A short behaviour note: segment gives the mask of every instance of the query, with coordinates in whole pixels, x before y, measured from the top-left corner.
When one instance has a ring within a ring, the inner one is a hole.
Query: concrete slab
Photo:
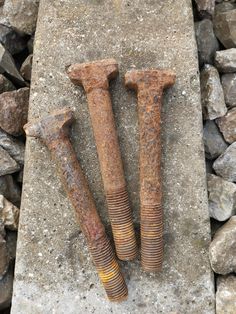
[[[41,116],[56,108],[68,106],[76,110],[76,122],[72,131],[72,140],[95,197],[102,218],[106,222],[106,211],[97,157],[84,92],[70,82],[65,73],[65,66],[73,63],[109,57],[116,58],[120,66],[120,77],[111,84],[112,97],[130,196],[138,230],[138,206],[139,202],[138,185],[138,130],[135,94],[125,90],[123,83],[124,72],[132,68],[152,67],[171,68],[177,72],[177,81],[175,87],[166,94],[163,107],[163,163],[165,230],[165,251],[163,272],[159,274],[146,274],[141,270],[139,261],[121,264],[129,289],[129,301],[119,304],[112,304],[107,301],[90,258],[82,236],[75,222],[73,210],[57,177],[55,166],[47,149],[36,140],[28,140],[27,145],[25,174],[19,233],[12,314],[93,313],[149,313],[179,313],[209,314],[214,313],[213,279],[208,260],[208,247],[210,239],[202,139],[202,126],[197,57],[190,0],[133,1],[107,0],[51,0],[41,0],[36,38],[30,109],[29,118]]]

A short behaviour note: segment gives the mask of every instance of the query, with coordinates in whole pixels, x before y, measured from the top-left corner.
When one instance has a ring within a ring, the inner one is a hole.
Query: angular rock
[[[0,235],[0,280],[2,279],[4,275],[7,271],[9,264],[9,257],[8,255],[6,242],[4,238]]]
[[[0,73],[4,73],[5,72],[9,74],[18,84],[25,85],[24,79],[22,77],[16,67],[15,63],[13,59],[9,53],[0,42]]]
[[[219,74],[216,68],[210,65],[206,65],[201,72],[200,76],[201,88],[201,95],[204,119],[208,119],[212,120],[219,117],[224,116],[227,110],[225,103],[223,90],[221,84]]]
[[[29,97],[29,88],[22,88],[18,90],[10,92],[6,92],[0,95],[0,126],[3,130],[12,135],[17,136],[23,134],[23,127],[25,123],[26,125],[28,113]]]
[[[228,146],[214,121],[208,120],[205,123],[203,131],[203,138],[206,158],[211,160],[216,158],[222,154],[226,149]]]
[[[19,53],[24,50],[27,46],[27,38],[26,36],[22,36],[11,28],[5,25],[1,24],[0,25],[0,41],[9,53],[12,55]]]
[[[195,31],[197,43],[198,50],[199,64],[202,65],[206,63],[211,64],[213,63],[214,57],[216,52],[219,48],[219,44],[213,30],[213,26],[212,21],[208,19],[203,20],[195,23]]]
[[[31,79],[32,64],[33,58],[33,54],[30,54],[23,63],[20,70],[21,74],[26,81],[30,81]]]
[[[11,0],[5,0],[3,11],[3,12],[7,17],[12,27],[16,29],[17,31],[31,35],[35,32],[38,10],[39,0],[17,0],[19,1]]]
[[[13,231],[17,230],[18,226],[19,218],[19,209],[10,202],[2,195],[0,195],[0,221],[1,219],[3,223],[5,227],[5,228]]]
[[[219,72],[223,73],[227,73],[236,72],[236,48],[233,48],[224,50],[218,51],[216,51],[215,58],[215,65],[219,71]]]
[[[19,140],[6,133],[2,130],[0,128],[0,146],[6,150],[9,154],[18,164],[23,165],[24,163],[24,159],[25,145]]]
[[[216,174],[228,181],[235,182],[236,182],[236,143],[233,143],[228,147],[224,153],[217,158],[213,164],[213,169],[215,170]]]
[[[224,46],[226,48],[232,48],[236,47],[236,5],[231,3],[222,3],[217,5],[213,22],[214,24],[214,28],[216,36]]]
[[[11,175],[7,175],[5,176],[1,176],[0,179],[0,194],[4,195],[5,197],[6,198],[15,205],[18,206],[20,205],[21,197],[21,191],[19,187],[15,182],[12,176]]]
[[[236,105],[236,73],[229,73],[231,74],[226,74],[222,75],[221,82],[222,80],[222,85],[224,93],[225,101],[228,107],[235,107]]]
[[[232,142],[236,141],[236,108],[232,108],[234,109],[229,110],[225,116],[218,119],[217,118],[217,123],[219,127],[221,132],[222,132],[225,139],[228,143],[234,143]]]
[[[196,1],[198,11],[201,17],[211,17],[213,15],[215,7],[215,0],[195,0],[195,3]]]
[[[208,192],[208,200],[210,217],[211,217],[219,221],[224,221],[228,219],[232,216],[236,214],[236,184],[227,181],[213,174],[207,174]]]
[[[11,303],[13,286],[13,269],[11,268],[9,268],[9,270],[5,276],[0,281],[0,310],[3,310],[9,307]]]
[[[16,89],[15,87],[10,80],[7,79],[4,75],[0,74],[0,94],[7,91],[12,91]]]
[[[216,273],[224,275],[231,273],[236,271],[236,240],[235,242],[236,236],[236,216],[232,216],[216,233],[210,245],[209,251],[209,255],[212,268]]]
[[[231,314],[236,313],[236,276],[232,274],[233,275],[223,276],[218,276],[217,281],[216,304],[216,314]]]
[[[3,175],[11,174],[20,170],[20,166],[17,164],[15,160],[11,158],[11,157],[6,150],[4,150],[0,145],[0,176],[5,176]]]

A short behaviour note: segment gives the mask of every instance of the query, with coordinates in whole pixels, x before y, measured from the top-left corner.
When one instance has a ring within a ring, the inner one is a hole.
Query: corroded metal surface
[[[104,227],[97,212],[95,205],[86,180],[83,174],[68,136],[69,131],[69,127],[73,121],[73,112],[66,108],[55,112],[42,119],[33,121],[25,125],[24,129],[28,136],[39,138],[46,144],[58,166],[59,174],[65,189],[75,209],[77,220],[86,239],[95,265],[108,297],[112,301],[120,301],[126,298],[128,293],[124,279],[120,271],[119,266],[114,255],[109,241],[106,235]]]
[[[87,94],[89,110],[93,128],[103,181],[111,224],[118,258],[122,260],[131,260],[135,258],[137,254],[137,247],[132,219],[132,215],[127,192],[121,156],[115,124],[109,92],[109,80],[115,77],[118,73],[118,69],[117,62],[113,59],[107,59],[88,63],[71,65],[67,71],[71,80],[74,84],[83,86]]]
[[[138,106],[140,141],[140,157],[139,161],[140,169],[140,195],[141,225],[141,260],[142,266],[145,271],[160,271],[162,267],[163,255],[163,224],[162,201],[161,166],[161,109],[163,89],[169,87],[175,83],[175,76],[173,72],[169,71],[153,70],[145,70],[143,71],[131,71],[126,73],[125,78],[125,83],[127,87],[137,90],[138,98]]]

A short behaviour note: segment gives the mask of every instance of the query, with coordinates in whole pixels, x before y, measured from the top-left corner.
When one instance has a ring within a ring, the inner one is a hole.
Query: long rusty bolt
[[[131,260],[135,258],[137,254],[137,247],[134,229],[132,219],[132,214],[129,203],[121,156],[112,108],[109,92],[109,80],[115,77],[118,73],[118,67],[117,62],[113,59],[108,59],[89,63],[71,65],[67,71],[69,77],[75,85],[82,85],[87,93],[88,105],[93,128],[101,171],[107,203],[109,216],[111,223],[114,239],[117,255],[120,260]]]
[[[57,164],[61,180],[75,210],[77,220],[86,239],[97,271],[106,291],[108,297],[110,301],[121,301],[127,298],[128,292],[124,279],[121,273],[110,243],[106,235],[104,227],[97,212],[96,207],[87,183],[77,159],[76,155],[69,139],[69,127],[73,121],[73,112],[67,108],[56,111],[49,115],[41,119],[36,120],[29,123],[24,126],[27,136],[34,137],[41,139],[51,152],[53,158]]]
[[[141,263],[144,270],[150,272],[161,271],[163,259],[163,221],[162,198],[161,173],[161,140],[160,136],[161,128],[161,110],[163,90],[168,87],[174,84],[175,80],[175,75],[172,71],[164,70],[143,70],[138,71],[134,70],[126,73],[125,78],[125,83],[127,87],[137,91],[138,101],[139,130],[140,154],[139,158],[140,176],[140,200],[141,222]]]

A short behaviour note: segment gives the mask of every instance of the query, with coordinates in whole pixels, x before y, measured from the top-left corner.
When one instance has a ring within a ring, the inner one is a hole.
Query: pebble
[[[9,21],[10,25],[19,32],[25,33],[30,35],[34,33],[36,28],[37,16],[38,10],[39,0],[5,0],[4,6],[3,8],[3,12]]]
[[[220,177],[213,174],[207,174],[208,197],[208,204],[210,216],[211,217],[219,221],[224,221],[228,219],[232,216],[236,214],[236,184],[226,181]]]
[[[2,195],[0,195],[0,219],[3,223],[6,229],[12,230],[13,231],[17,230],[18,226],[19,218],[19,209],[10,202]]]
[[[0,282],[0,311],[9,307],[11,303],[12,294],[13,286],[13,269],[11,268],[10,267],[7,273]]]
[[[225,141],[215,122],[211,120],[207,120],[204,125],[203,134],[203,138],[206,158],[211,160],[216,158],[219,156],[227,149],[228,145]]]
[[[236,73],[228,73],[230,74],[225,74],[221,76],[223,90],[224,92],[225,101],[228,107],[235,107],[236,105]]]
[[[9,154],[18,164],[23,165],[24,165],[24,159],[25,145],[19,140],[8,134],[2,130],[0,128],[0,146],[6,150]]]
[[[213,26],[212,21],[208,19],[205,19],[195,23],[195,31],[197,43],[198,50],[198,54],[200,66],[201,66],[206,63],[211,64],[213,64],[215,54],[218,49],[219,51],[219,44],[213,30]]]
[[[217,158],[213,164],[213,169],[215,170],[216,174],[220,176],[226,180],[232,182],[236,182],[236,142],[235,142],[229,146],[224,153]]]
[[[5,198],[6,198],[15,205],[18,206],[20,206],[21,195],[21,191],[19,187],[16,183],[11,175],[7,175],[5,176],[1,176],[0,179],[0,194],[5,196]]]
[[[6,25],[0,24],[0,41],[6,49],[11,55],[17,54],[24,50],[27,46],[27,40],[28,40],[26,36],[22,36],[14,30]]]
[[[218,274],[225,275],[236,271],[236,240],[235,242],[236,236],[236,216],[232,216],[216,233],[210,245],[209,252],[210,262],[213,270]]]
[[[17,136],[23,134],[23,126],[26,124],[27,120],[29,100],[29,88],[22,88],[15,91],[7,92],[0,94],[0,127],[6,132],[12,135]]]
[[[23,63],[20,70],[22,76],[26,81],[30,81],[31,79],[32,64],[33,58],[33,54],[30,54]]]
[[[213,15],[215,7],[215,0],[195,0],[200,17],[211,17]]]
[[[225,139],[228,143],[234,143],[232,142],[236,141],[236,108],[232,108],[234,109],[229,110],[225,116],[218,119],[217,118],[217,123],[219,127],[221,132],[222,132]]]
[[[12,57],[9,53],[0,42],[0,73],[4,73],[5,72],[9,74],[13,80],[15,80],[18,84],[25,85],[24,79],[22,77],[18,70]]]
[[[5,176],[3,175],[11,174],[20,170],[20,167],[12,157],[11,159],[11,157],[6,150],[4,150],[0,145],[0,176]]]
[[[0,281],[8,270],[9,262],[9,257],[8,255],[6,242],[4,238],[0,234]]]
[[[12,91],[16,89],[12,82],[5,77],[4,75],[0,74],[0,94],[7,91]]]
[[[219,314],[232,314],[236,313],[236,276],[232,274],[231,275],[225,276],[218,276],[217,281],[216,302],[216,313]]]
[[[216,68],[210,65],[206,65],[201,72],[200,76],[201,86],[201,97],[203,112],[204,119],[208,119],[212,120],[225,115],[227,111],[227,108],[225,104],[223,89],[221,85],[219,74]]]
[[[224,50],[218,51],[216,51],[215,58],[215,65],[219,71],[219,72],[223,73],[227,73],[236,72],[236,48],[233,48]]]
[[[218,38],[225,48],[232,48],[236,47],[236,4],[227,2],[224,2],[217,5],[216,6],[214,18],[213,20],[215,33],[217,38]]]

